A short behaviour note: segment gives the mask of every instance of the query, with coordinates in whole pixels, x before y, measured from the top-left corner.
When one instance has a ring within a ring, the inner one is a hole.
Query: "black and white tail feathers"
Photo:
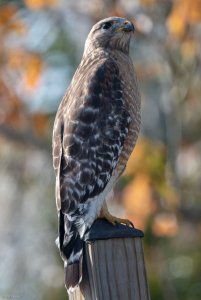
[[[60,210],[59,219],[59,236],[57,244],[60,250],[61,256],[64,261],[64,271],[65,285],[69,293],[81,282],[82,278],[83,251],[83,241],[80,237],[79,233],[75,225],[70,222],[64,214]]]

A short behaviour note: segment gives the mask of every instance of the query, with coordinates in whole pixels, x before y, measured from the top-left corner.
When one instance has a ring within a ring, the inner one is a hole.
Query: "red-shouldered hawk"
[[[59,231],[58,244],[65,267],[65,284],[69,292],[81,281],[82,273],[83,236],[98,216],[104,217],[112,223],[119,222],[129,224],[128,220],[119,219],[110,215],[104,201],[113,188],[116,182],[123,171],[136,142],[140,127],[140,97],[135,73],[132,61],[129,55],[129,46],[131,37],[134,31],[134,27],[132,23],[123,18],[117,17],[110,17],[95,24],[90,32],[86,41],[82,60],[60,105],[55,120],[53,134],[53,162],[56,175],[56,198],[59,220]]]

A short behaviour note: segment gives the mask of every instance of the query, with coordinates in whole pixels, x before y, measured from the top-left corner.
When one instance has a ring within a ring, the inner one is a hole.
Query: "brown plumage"
[[[129,49],[130,39],[134,30],[133,24],[125,19],[116,17],[110,17],[94,25],[86,41],[82,60],[60,105],[55,120],[53,135],[53,162],[56,175],[56,197],[59,220],[59,231],[58,244],[65,267],[65,283],[69,292],[81,281],[82,271],[83,236],[98,216],[106,217],[112,224],[116,221],[128,223],[127,221],[116,219],[109,214],[104,204],[105,199],[112,189],[124,169],[136,142],[140,127],[140,99],[136,77],[132,61],[129,55]]]

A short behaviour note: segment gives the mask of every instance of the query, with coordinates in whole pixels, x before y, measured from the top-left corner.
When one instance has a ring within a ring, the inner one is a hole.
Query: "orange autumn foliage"
[[[44,136],[48,129],[49,119],[50,118],[46,115],[41,113],[35,113],[32,117],[34,128],[35,131],[37,135],[42,136]]]
[[[157,1],[155,0],[141,0],[139,1],[143,4],[141,5],[147,6],[152,5]]]
[[[40,56],[36,53],[27,52],[21,49],[14,49],[7,53],[7,66],[11,69],[22,74],[22,80],[26,88],[30,89],[34,89],[37,85],[42,71],[43,63]]]
[[[26,55],[25,51],[24,51],[21,49],[13,49],[7,52],[7,64],[8,68],[10,68],[14,70],[18,69],[22,67],[25,61]]]
[[[172,186],[168,183],[167,178],[166,155],[165,146],[160,143],[157,144],[141,138],[137,144],[128,162],[124,176],[130,180],[123,192],[123,200],[127,214],[127,217],[132,220],[137,227],[145,229],[148,221],[157,210],[164,209],[175,211],[179,204],[179,198],[177,193]],[[160,199],[163,199],[163,209],[160,205]]]
[[[171,12],[167,20],[167,27],[170,33],[175,36],[179,38],[182,38],[186,32],[186,30],[188,25],[195,24],[201,21],[201,0],[177,0],[179,1],[174,1],[173,7]]]
[[[139,170],[142,173],[148,174],[155,178],[162,180],[163,180],[165,171],[164,168],[165,164],[164,163],[166,159],[166,153],[165,146],[161,143],[160,142],[156,143],[152,142],[145,138],[141,138],[138,142],[128,161],[127,166],[125,171],[125,175],[132,176],[136,174]]]
[[[152,230],[155,235],[160,236],[174,236],[177,234],[179,227],[177,219],[175,215],[168,213],[159,213],[159,214],[155,216],[152,226]]]
[[[18,98],[17,96],[13,94],[10,90],[4,83],[1,79],[0,81],[0,100],[1,98],[0,105],[0,125],[8,125],[14,128],[23,128],[27,126],[26,118],[24,110],[22,103]]]
[[[44,136],[47,132],[49,128],[48,123],[49,125],[49,119],[48,115],[40,113],[36,113],[31,116],[28,115],[26,108],[20,100],[16,95],[12,93],[2,80],[0,80],[0,100],[1,98],[0,105],[0,125],[1,125],[15,129],[17,131],[25,132],[29,129],[39,136]]]
[[[145,229],[146,222],[150,215],[151,214],[155,211],[156,207],[156,203],[153,198],[153,190],[151,184],[150,178],[146,175],[140,174],[138,174],[130,183],[124,190],[123,194],[123,198],[125,209],[126,209],[128,218],[133,222],[135,226],[140,228],[141,229]]]
[[[187,39],[182,43],[181,48],[181,54],[182,54],[184,58],[190,58],[194,59],[194,58],[196,54],[197,46],[195,40],[188,38],[190,39]]]
[[[19,34],[22,34],[26,32],[26,27],[24,23],[18,18],[13,18],[17,12],[18,10],[17,6],[13,4],[9,4],[1,6],[0,13],[0,28],[2,28],[6,31],[0,33],[6,33],[9,31],[14,31]]]
[[[22,101],[11,87],[13,82],[17,85],[17,81],[24,84],[24,88],[33,89],[37,86],[42,69],[42,60],[39,54],[27,50],[23,48],[8,47],[3,44],[3,46],[0,51],[2,59],[1,59],[0,88],[0,125],[14,129],[17,131],[24,132],[29,130],[29,128],[33,129],[40,135],[44,134],[46,128],[44,124],[47,123],[41,121],[42,117],[40,117],[38,121],[38,116],[31,118],[28,116],[26,108]],[[19,7],[16,5],[7,3],[6,5],[2,5],[0,11],[0,33],[3,43],[9,35],[14,33],[21,34],[26,32],[26,27],[23,21],[20,20],[17,14]],[[4,75],[5,71],[12,75],[10,80],[5,80],[6,78]],[[39,130],[39,122],[41,126]]]
[[[29,9],[36,10],[44,8],[56,6],[55,5],[60,1],[56,0],[24,0],[24,1],[26,5]]]
[[[25,62],[25,67],[24,80],[25,84],[28,88],[32,89],[36,87],[38,83],[42,69],[42,62],[40,57],[36,54],[30,54],[32,55],[28,55]]]
[[[9,25],[7,24],[17,11],[17,7],[15,5],[11,4],[10,5],[6,5],[1,7],[0,12],[0,26],[5,25]]]

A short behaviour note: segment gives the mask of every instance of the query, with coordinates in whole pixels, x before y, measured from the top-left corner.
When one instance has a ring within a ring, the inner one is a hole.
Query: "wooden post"
[[[83,279],[80,285],[69,297],[70,300],[150,300],[149,291],[147,281],[142,242],[143,232],[123,225],[114,226],[103,220],[97,220],[86,237]]]

